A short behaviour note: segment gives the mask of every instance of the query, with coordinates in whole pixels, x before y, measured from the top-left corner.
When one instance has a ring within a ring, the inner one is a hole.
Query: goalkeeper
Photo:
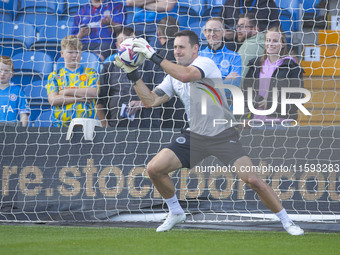
[[[264,205],[277,215],[286,231],[292,235],[303,235],[304,231],[292,222],[272,188],[268,185],[253,172],[243,172],[239,171],[242,166],[252,166],[252,162],[243,149],[241,144],[238,140],[238,133],[235,127],[229,127],[222,125],[213,126],[213,119],[220,119],[235,120],[227,104],[223,89],[216,88],[217,83],[222,83],[221,73],[213,60],[205,57],[198,56],[199,44],[197,35],[193,32],[184,30],[175,34],[174,53],[177,63],[175,64],[158,56],[155,51],[143,38],[134,40],[134,50],[141,53],[156,64],[161,66],[168,75],[164,78],[163,82],[151,92],[140,78],[136,67],[126,66],[117,56],[114,63],[126,72],[128,77],[134,85],[135,91],[146,107],[153,107],[158,106],[166,102],[176,94],[184,104],[190,125],[190,130],[183,130],[181,135],[155,156],[148,164],[146,169],[153,184],[165,200],[170,211],[165,221],[156,231],[161,232],[170,230],[177,224],[183,222],[186,218],[185,214],[176,197],[174,184],[168,174],[180,168],[190,168],[206,157],[214,155],[226,165],[234,165],[238,171],[239,177],[257,193]],[[211,98],[207,98],[205,103],[210,114],[201,114],[202,103],[201,98],[206,91],[218,98],[216,105]]]

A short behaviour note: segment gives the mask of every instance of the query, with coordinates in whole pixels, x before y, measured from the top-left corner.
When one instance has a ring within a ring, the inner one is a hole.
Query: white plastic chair
[[[96,119],[84,118],[73,118],[71,122],[68,129],[67,133],[66,140],[70,140],[71,136],[74,126],[81,126],[83,127],[84,137],[85,140],[93,140],[94,136],[94,132],[95,126],[102,127],[101,123],[100,121]]]

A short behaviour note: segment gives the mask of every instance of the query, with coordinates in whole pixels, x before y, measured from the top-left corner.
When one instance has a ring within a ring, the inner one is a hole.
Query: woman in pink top
[[[267,31],[264,54],[260,57],[252,59],[248,64],[249,70],[244,80],[243,85],[246,94],[249,87],[252,88],[253,95],[254,107],[259,110],[271,109],[273,98],[272,90],[276,87],[278,91],[278,105],[274,113],[267,116],[261,115],[254,115],[252,119],[257,119],[272,123],[273,121],[276,122],[286,119],[291,119],[296,120],[298,116],[298,108],[294,105],[287,105],[286,108],[287,115],[281,115],[281,88],[286,87],[290,87],[303,88],[303,76],[304,70],[299,65],[293,57],[288,54],[287,43],[285,35],[281,28],[277,27],[273,27]],[[298,93],[288,93],[287,98],[291,99],[298,98],[302,98],[304,94]]]

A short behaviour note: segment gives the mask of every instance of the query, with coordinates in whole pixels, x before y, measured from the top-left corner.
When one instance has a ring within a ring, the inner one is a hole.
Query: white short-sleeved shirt
[[[202,79],[195,81],[184,83],[168,75],[165,78],[161,84],[156,87],[162,89],[171,99],[175,94],[180,98],[184,105],[188,118],[191,132],[207,136],[214,136],[230,127],[230,123],[236,122],[229,108],[225,97],[223,88],[215,87],[222,83],[222,77],[219,69],[214,62],[214,61],[206,57],[198,56],[190,65],[197,67],[202,73]],[[216,124],[218,120],[225,120],[226,125]]]

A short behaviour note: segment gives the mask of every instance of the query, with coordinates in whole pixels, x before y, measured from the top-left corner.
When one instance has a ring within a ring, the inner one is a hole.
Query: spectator
[[[241,77],[244,78],[248,71],[248,64],[250,60],[256,57],[262,56],[264,51],[265,39],[265,33],[260,31],[260,30],[255,19],[255,15],[251,13],[246,14],[240,14],[237,27],[237,38],[238,42],[242,44],[239,49],[238,52],[241,57],[242,61],[242,73]]]
[[[303,87],[303,70],[292,56],[288,55],[286,38],[284,32],[278,27],[273,27],[267,32],[266,37],[265,48],[263,56],[250,61],[248,65],[249,69],[244,82],[244,88],[247,92],[248,87],[252,87],[253,97],[257,103],[257,110],[270,109],[272,102],[272,88],[278,88],[278,106],[275,113],[269,116],[256,115],[252,118],[272,122],[273,120],[277,121],[281,121],[284,119],[292,119],[296,120],[298,116],[297,112],[298,108],[294,105],[287,105],[287,116],[281,114],[281,105],[280,101],[281,97],[281,88],[286,87]],[[300,98],[303,96],[298,93],[290,93],[287,97],[291,99],[294,98]]]
[[[219,17],[213,17],[208,20],[205,25],[204,34],[208,42],[208,46],[203,50],[198,53],[202,56],[207,57],[213,60],[221,71],[224,83],[230,83],[236,86],[240,86],[240,78],[242,70],[241,59],[238,53],[228,50],[223,41],[224,35],[224,31],[223,20]],[[226,95],[228,99],[231,97],[230,91],[226,89]]]
[[[81,6],[74,20],[73,28],[71,33],[81,39],[83,44],[83,51],[87,50],[95,53],[104,61],[106,58],[114,53],[113,49],[114,49],[116,34],[121,29],[123,21],[123,7],[122,3],[108,0],[91,0],[91,3]]]
[[[4,122],[8,123],[20,121],[23,127],[26,127],[28,123],[28,117],[30,110],[28,107],[24,92],[20,86],[11,84],[10,81],[13,76],[14,72],[14,67],[13,62],[11,58],[7,56],[0,56],[0,118],[0,122]]]
[[[224,25],[224,41],[227,48],[232,51],[237,51],[238,47],[239,47],[238,44],[236,36],[236,31],[235,29],[230,27],[226,25]]]
[[[238,20],[240,14],[246,14],[253,13],[255,16],[255,18],[258,22],[258,26],[261,31],[266,30],[271,27],[280,25],[278,8],[273,0],[226,0],[223,8],[220,13],[220,15],[223,19],[226,26],[231,32],[227,33],[226,37],[233,36]]]
[[[53,126],[58,127],[68,127],[70,122],[74,118],[96,118],[95,103],[97,96],[98,76],[95,70],[91,68],[85,68],[80,65],[82,47],[83,47],[81,42],[75,35],[71,35],[64,38],[61,43],[61,57],[63,57],[65,62],[65,66],[56,72],[51,73],[48,78],[48,83],[47,87],[49,104],[50,103],[53,111],[52,118]]]
[[[157,24],[163,17],[170,16],[177,16],[177,4],[178,0],[126,0],[126,6],[134,8],[132,24],[128,26],[133,28],[138,36],[142,36],[146,38],[151,46],[156,46],[157,36]]]
[[[159,121],[159,117],[151,121],[150,117],[152,110],[150,109],[145,109],[138,111],[142,108],[138,97],[126,74],[119,68],[115,66],[113,62],[105,63],[100,76],[100,90],[98,103],[96,107],[98,116],[101,122],[103,127],[150,127],[150,122],[155,127]],[[116,45],[118,49],[121,43],[126,39],[136,37],[135,32],[131,27],[125,27],[118,35]],[[125,104],[130,115],[136,114],[136,119],[130,119],[124,116],[121,116],[121,111],[123,104]],[[138,68],[142,70],[142,66]]]
[[[176,61],[174,55],[174,41],[175,35],[179,30],[179,25],[178,21],[173,17],[169,16],[161,19],[158,25],[157,33],[159,42],[160,42],[161,46],[157,53],[159,55],[163,58],[175,63]],[[169,101],[163,104],[162,121],[162,128],[181,128],[185,127],[186,123],[186,118],[183,104],[178,98],[174,98]],[[160,66],[153,63],[152,61],[146,60],[144,68],[144,73],[143,80],[146,84],[159,85],[163,80],[166,74]]]

